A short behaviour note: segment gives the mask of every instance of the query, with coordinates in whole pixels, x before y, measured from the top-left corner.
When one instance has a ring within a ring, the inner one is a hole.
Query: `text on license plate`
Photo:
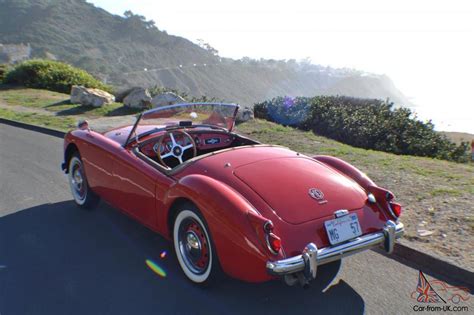
[[[353,213],[354,214],[349,214],[342,217],[331,220],[325,221],[325,226],[328,237],[331,245],[337,244],[356,237],[362,234],[360,226],[358,219],[357,214]]]

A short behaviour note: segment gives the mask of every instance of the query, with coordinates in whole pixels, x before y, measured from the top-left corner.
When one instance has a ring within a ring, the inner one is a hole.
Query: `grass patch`
[[[34,89],[18,88],[14,88],[12,89],[4,89],[0,90],[0,102],[4,103],[11,106],[20,106],[38,108],[44,108],[52,105],[64,103],[69,101],[69,95],[64,94],[45,90]]]
[[[0,108],[0,117],[3,118],[8,119],[39,126],[48,127],[54,129],[63,131],[67,131],[75,128],[75,120],[70,117],[58,117],[34,113],[30,113],[16,112],[8,109]]]
[[[461,194],[462,193],[458,190],[456,190],[449,188],[438,188],[433,190],[429,193],[433,196],[441,196],[445,195],[456,196],[460,196]]]
[[[0,89],[0,102],[12,107],[19,106],[31,108],[43,109],[53,113],[59,116],[77,116],[79,115],[89,117],[108,117],[135,114],[141,111],[140,109],[129,108],[120,103],[114,103],[105,105],[102,107],[83,106],[78,104],[71,104],[69,101],[69,95],[45,90],[26,88],[13,88],[9,89]]]
[[[468,217],[470,216],[466,217],[465,216],[465,221],[468,226],[470,227],[471,231],[474,231],[474,217]]]
[[[114,103],[105,105],[101,107],[84,106],[77,104],[72,104],[68,103],[66,104],[53,104],[46,107],[47,110],[54,112],[59,116],[77,116],[77,115],[93,117],[107,117],[128,115],[137,113],[142,110],[126,107],[119,103]]]

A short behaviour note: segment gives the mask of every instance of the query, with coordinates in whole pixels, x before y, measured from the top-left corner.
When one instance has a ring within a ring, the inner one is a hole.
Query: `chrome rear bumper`
[[[318,249],[314,243],[309,243],[304,249],[302,254],[300,255],[277,261],[267,261],[266,268],[268,273],[275,276],[282,276],[296,273],[303,272],[306,279],[310,280],[316,278],[317,272],[317,266],[329,263],[378,245],[382,245],[387,253],[392,253],[396,239],[400,238],[404,232],[404,226],[400,221],[398,224],[388,219],[382,231],[364,235],[339,245]]]

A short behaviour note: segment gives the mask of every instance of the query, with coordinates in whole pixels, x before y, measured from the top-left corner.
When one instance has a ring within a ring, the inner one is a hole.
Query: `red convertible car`
[[[232,277],[250,282],[261,282],[280,277],[289,285],[298,283],[305,285],[318,276],[318,266],[339,263],[343,257],[380,245],[389,253],[393,251],[395,240],[403,235],[403,224],[398,221],[401,211],[391,192],[376,185],[364,174],[349,164],[335,157],[325,156],[309,157],[281,146],[263,144],[233,132],[238,105],[232,104],[200,103],[170,105],[149,110],[139,115],[135,124],[118,128],[102,133],[91,130],[85,121],[66,135],[64,143],[64,162],[61,167],[67,174],[75,203],[82,208],[93,208],[101,198],[173,242],[178,262],[183,272],[192,282],[201,284],[208,283],[221,271]]]

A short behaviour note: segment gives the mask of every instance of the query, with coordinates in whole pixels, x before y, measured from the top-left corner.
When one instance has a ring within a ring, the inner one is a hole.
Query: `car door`
[[[138,157],[128,148],[123,148],[115,158],[114,165],[114,174],[116,189],[116,195],[115,199],[119,204],[121,209],[153,229],[157,229],[157,211],[160,211],[159,207],[162,203],[156,200],[156,191],[166,191],[173,182],[173,181],[153,167]]]

